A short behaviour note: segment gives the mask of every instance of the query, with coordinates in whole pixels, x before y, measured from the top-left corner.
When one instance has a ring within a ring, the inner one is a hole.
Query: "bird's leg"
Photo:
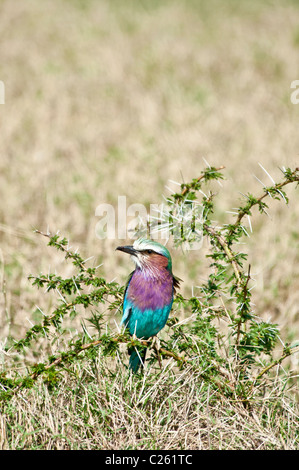
[[[159,352],[160,348],[160,342],[156,335],[153,338],[152,345],[156,352],[160,368],[162,369],[162,364],[160,354]]]

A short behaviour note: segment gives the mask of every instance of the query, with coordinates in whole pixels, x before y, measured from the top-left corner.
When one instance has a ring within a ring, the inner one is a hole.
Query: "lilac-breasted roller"
[[[179,287],[179,280],[172,273],[172,262],[170,254],[167,248],[157,242],[142,238],[135,241],[132,246],[119,246],[116,249],[130,254],[135,264],[135,269],[130,275],[125,290],[123,308],[123,316],[121,322],[128,328],[130,335],[136,335],[137,338],[146,340],[155,335],[165,326],[172,306],[175,288]],[[139,351],[134,347],[129,351],[130,355],[129,365],[133,372],[137,372],[140,365],[144,365],[146,349]]]

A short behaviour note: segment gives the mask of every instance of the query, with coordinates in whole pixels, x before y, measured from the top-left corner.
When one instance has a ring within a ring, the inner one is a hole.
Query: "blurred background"
[[[299,77],[299,2],[294,0],[228,0],[224,1],[168,0],[42,0],[0,0],[0,80],[5,84],[5,104],[0,105],[0,313],[1,341],[11,332],[19,338],[35,319],[37,304],[48,314],[53,300],[31,286],[27,276],[56,271],[62,275],[70,275],[72,267],[65,264],[62,255],[46,246],[46,240],[33,233],[34,229],[55,232],[59,230],[84,257],[94,256],[94,265],[102,264],[98,275],[124,283],[132,267],[129,259],[114,251],[116,246],[129,240],[101,240],[96,237],[95,228],[99,218],[94,214],[98,205],[109,202],[117,209],[118,196],[126,196],[128,205],[161,203],[169,193],[166,186],[178,189],[170,180],[180,183],[198,177],[207,164],[225,167],[225,181],[218,188],[216,220],[226,224],[235,219],[228,212],[242,203],[242,193],[262,194],[262,186],[255,176],[265,185],[272,184],[259,162],[277,182],[282,178],[281,167],[299,167],[299,105],[291,102],[291,83]],[[256,314],[279,324],[284,342],[298,340],[299,310],[299,194],[291,184],[286,190],[290,200],[288,208],[283,202],[269,201],[269,217],[261,216],[255,210],[251,220],[253,232],[240,248],[248,252],[252,275],[256,282],[254,294]],[[208,263],[201,250],[183,253],[171,247],[175,274],[184,280],[182,292],[187,296],[208,277]]]

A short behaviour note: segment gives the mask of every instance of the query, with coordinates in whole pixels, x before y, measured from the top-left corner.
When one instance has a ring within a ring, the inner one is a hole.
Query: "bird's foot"
[[[153,336],[152,346],[156,352],[156,353],[158,360],[160,368],[162,369],[162,364],[161,357],[159,352],[160,348],[160,343],[159,339],[155,336],[154,338]]]

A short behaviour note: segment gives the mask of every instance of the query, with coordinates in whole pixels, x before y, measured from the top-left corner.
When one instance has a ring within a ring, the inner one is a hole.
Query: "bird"
[[[172,260],[168,249],[163,245],[150,239],[140,238],[134,241],[133,245],[119,246],[115,249],[130,255],[135,264],[135,268],[129,276],[125,289],[123,305],[123,315],[120,323],[127,328],[131,336],[135,336],[139,339],[147,340],[152,337],[156,336],[159,331],[163,329],[168,319],[173,303],[174,294],[179,286],[181,280],[174,276],[172,272]],[[134,373],[138,372],[140,366],[144,367],[144,363],[146,354],[146,348],[142,348],[131,347],[129,350],[130,357],[129,362],[129,367]]]

